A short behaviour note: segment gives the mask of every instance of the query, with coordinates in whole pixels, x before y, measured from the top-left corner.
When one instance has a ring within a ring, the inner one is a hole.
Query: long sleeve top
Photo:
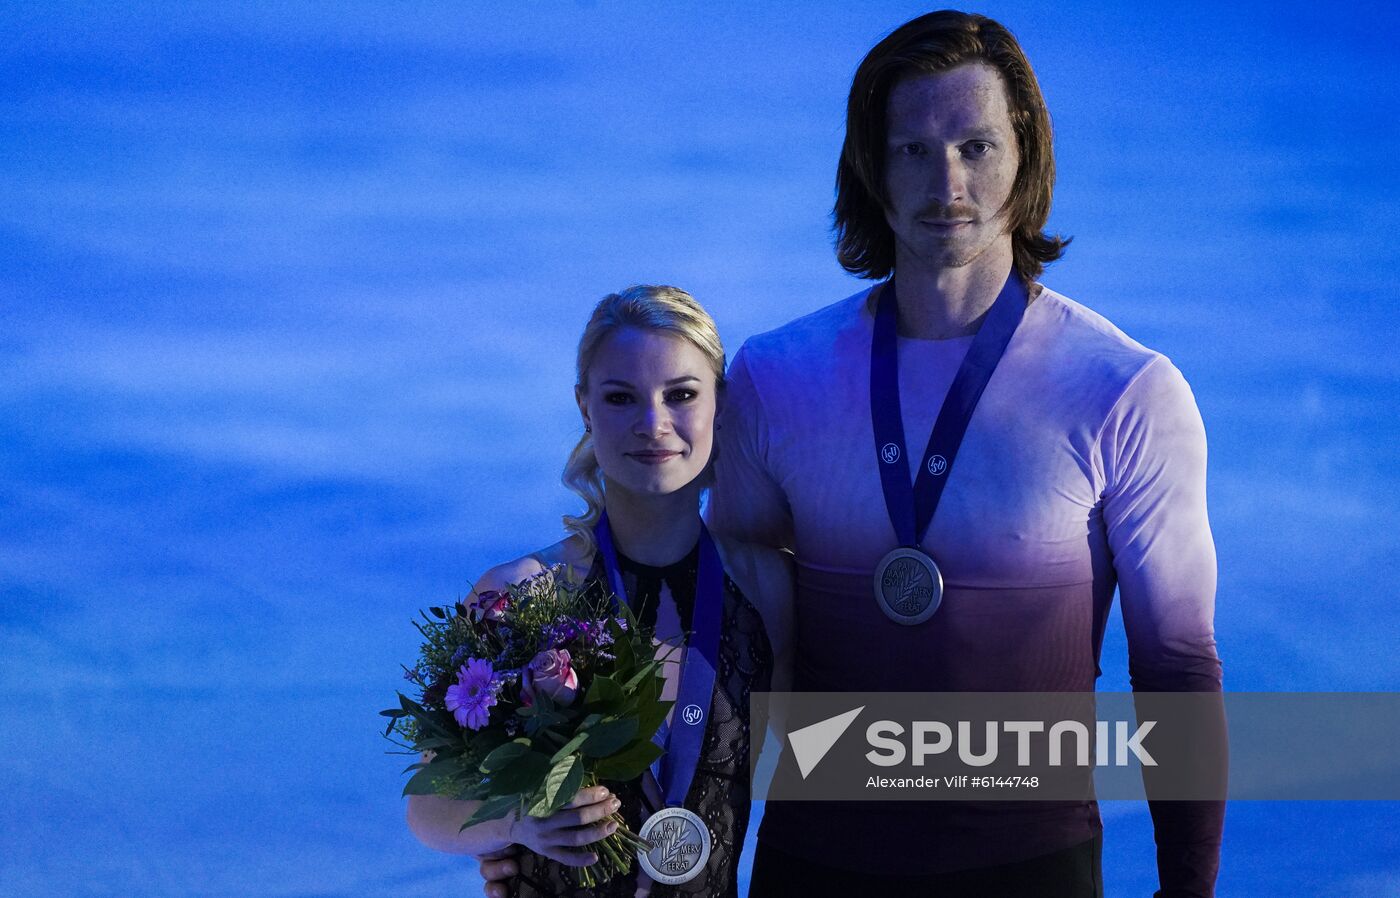
[[[1109,608],[1117,589],[1128,640],[1133,690],[1219,692],[1222,677],[1212,628],[1217,566],[1205,501],[1206,445],[1202,421],[1187,382],[1167,358],[1133,341],[1104,318],[1067,298],[1035,284],[1030,305],[974,413],[922,548],[938,561],[945,583],[943,606],[924,624],[903,627],[884,618],[871,593],[873,569],[898,543],[883,500],[872,432],[868,379],[873,319],[867,290],[746,342],[730,367],[708,518],[716,532],[793,551],[797,562],[796,688],[814,691],[1093,691]],[[929,873],[1022,860],[1090,839],[1101,827],[1094,802],[813,804],[772,802],[759,837],[790,853],[830,862],[842,857],[896,874]],[[1222,802],[1152,802],[1163,896],[1211,895],[1218,865]],[[900,337],[898,346],[900,399],[908,458],[916,465],[950,384],[973,339],[921,340]]]

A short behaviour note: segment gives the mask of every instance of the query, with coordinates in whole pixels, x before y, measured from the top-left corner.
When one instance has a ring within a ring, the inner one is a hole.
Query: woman
[[[501,857],[518,844],[521,849],[501,872],[518,872],[510,889],[519,895],[737,895],[737,865],[749,815],[749,692],[787,689],[792,575],[784,556],[773,550],[709,538],[697,511],[712,459],[716,415],[724,398],[724,353],[712,319],[686,292],[670,287],[638,286],[604,298],[595,309],[578,346],[576,398],[585,430],[565,467],[564,481],[588,503],[584,515],[564,518],[569,536],[551,547],[489,570],[473,588],[473,596],[522,580],[558,563],[608,582],[660,639],[680,645],[691,631],[698,643],[707,629],[717,641],[712,688],[702,674],[701,652],[689,646],[667,670],[665,698],[705,693],[705,711],[684,715],[694,728],[669,721],[668,759],[686,756],[673,741],[695,733],[696,763],[663,767],[659,783],[650,774],[611,793],[604,785],[583,790],[552,818],[508,818],[457,831],[473,805],[434,796],[410,796],[408,823],[420,840],[439,851]],[[588,893],[574,888],[565,868],[597,861],[587,846],[612,832],[606,817],[618,808],[634,833],[663,807],[683,807],[709,834],[709,857],[694,864],[689,881],[663,885],[638,868]],[[488,884],[488,894],[505,895],[500,882]]]

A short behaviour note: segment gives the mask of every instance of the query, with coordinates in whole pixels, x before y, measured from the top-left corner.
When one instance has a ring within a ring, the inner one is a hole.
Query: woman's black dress
[[[700,759],[684,806],[698,814],[709,828],[713,848],[704,870],[689,882],[674,886],[657,883],[651,887],[651,896],[696,895],[738,897],[738,862],[750,814],[749,752],[750,748],[749,694],[770,690],[773,662],[771,646],[760,613],[726,574],[724,581],[724,602],[715,689]],[[657,568],[635,562],[618,553],[618,561],[631,607],[641,610],[641,624],[653,627],[663,581],[669,587],[684,631],[690,631],[698,569],[699,545],[688,556],[672,565]],[[632,872],[591,890],[576,888],[561,864],[528,851],[519,854],[520,874],[511,881],[511,894],[520,898],[539,896],[631,896],[635,893],[638,866],[634,858]],[[636,833],[652,811],[638,784],[614,788],[629,828]],[[600,559],[595,559],[589,578],[599,583],[608,582]]]

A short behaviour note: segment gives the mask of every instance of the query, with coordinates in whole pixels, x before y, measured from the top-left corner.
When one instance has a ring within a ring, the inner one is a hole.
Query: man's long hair
[[[1050,118],[1031,66],[1013,35],[999,23],[981,15],[945,10],[921,16],[896,29],[869,52],[855,74],[848,101],[847,129],[836,178],[837,195],[833,213],[839,264],[860,277],[883,279],[893,271],[896,239],[885,218],[887,199],[884,186],[888,96],[902,77],[940,73],[965,63],[984,62],[1000,73],[1006,88],[1020,163],[1006,208],[1008,230],[1011,235],[1015,269],[1027,283],[1040,276],[1045,264],[1061,257],[1070,239],[1042,232],[1050,211],[1055,173]]]

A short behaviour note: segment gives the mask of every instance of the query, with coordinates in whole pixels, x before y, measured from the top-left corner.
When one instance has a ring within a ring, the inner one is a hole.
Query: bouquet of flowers
[[[674,702],[661,700],[663,658],[654,655],[652,634],[639,627],[628,609],[595,583],[573,583],[558,566],[497,592],[483,592],[471,606],[430,607],[415,624],[424,639],[416,665],[404,668],[406,679],[420,691],[416,699],[399,694],[400,706],[380,712],[390,719],[385,734],[412,753],[425,753],[430,759],[412,765],[404,793],[483,801],[461,828],[514,813],[545,817],[559,810],[580,790],[603,781],[628,782],[639,778],[663,750],[651,740]],[[614,812],[615,832],[592,846],[600,861],[574,871],[580,886],[592,887],[630,870],[635,848],[648,847]]]

